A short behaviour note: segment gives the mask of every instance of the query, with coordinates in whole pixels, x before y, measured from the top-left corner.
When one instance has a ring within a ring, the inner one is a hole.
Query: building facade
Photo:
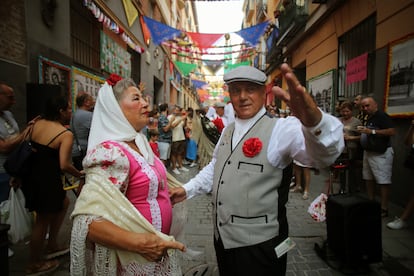
[[[402,165],[408,149],[403,143],[405,134],[414,115],[414,95],[413,91],[414,69],[413,43],[414,39],[414,24],[410,17],[414,12],[414,0],[406,0],[389,1],[383,0],[371,1],[345,0],[245,0],[246,25],[258,24],[264,20],[270,20],[271,24],[265,36],[266,49],[266,58],[261,61],[268,78],[269,89],[275,83],[282,86],[286,86],[282,79],[278,67],[285,61],[293,67],[301,82],[307,86],[308,92],[313,95],[317,103],[324,111],[335,114],[335,103],[345,100],[352,100],[358,94],[373,96],[379,104],[379,108],[392,115],[398,134],[392,138],[395,155],[393,171],[392,201],[403,204],[407,201],[411,189],[407,182],[412,173]],[[284,104],[276,101],[269,92],[267,101],[283,106]]]
[[[66,93],[73,101],[79,91],[86,92],[96,97],[100,86],[111,73],[116,73],[124,77],[131,77],[138,85],[141,81],[145,87],[144,94],[149,98],[152,105],[163,103],[179,104],[183,107],[198,106],[199,102],[192,88],[179,77],[181,73],[174,63],[177,58],[171,54],[171,50],[163,45],[156,45],[148,34],[142,16],[148,17],[175,28],[195,32],[197,24],[193,4],[179,0],[166,1],[120,0],[72,0],[68,1],[48,0],[4,0],[0,8],[1,17],[0,26],[3,32],[0,48],[0,79],[10,84],[15,90],[17,102],[13,110],[20,125],[24,126],[31,116],[41,111],[42,103],[47,96],[58,91]]]

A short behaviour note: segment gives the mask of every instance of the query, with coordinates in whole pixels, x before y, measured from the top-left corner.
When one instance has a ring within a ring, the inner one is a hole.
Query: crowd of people
[[[70,102],[63,94],[48,99],[43,114],[29,123],[32,144],[36,150],[29,174],[21,179],[12,178],[0,166],[0,201],[7,200],[10,187],[22,189],[26,198],[26,208],[37,213],[30,241],[30,260],[26,267],[26,275],[40,275],[56,269],[59,264],[55,257],[70,252],[72,275],[176,275],[181,273],[176,250],[185,251],[187,247],[170,234],[173,218],[172,205],[202,194],[211,193],[213,206],[214,246],[221,275],[285,275],[287,262],[287,255],[277,256],[274,248],[283,244],[288,236],[286,205],[289,192],[303,192],[303,200],[309,199],[311,170],[328,167],[340,159],[348,161],[350,178],[349,192],[359,191],[361,180],[365,180],[368,198],[375,200],[376,183],[380,188],[382,216],[387,217],[391,183],[393,154],[390,138],[395,134],[394,124],[388,115],[380,110],[374,98],[358,95],[353,102],[345,101],[338,105],[338,118],[321,111],[287,64],[282,64],[281,71],[287,82],[288,92],[276,86],[272,88],[272,93],[286,104],[285,110],[265,104],[267,75],[252,66],[240,66],[224,74],[224,81],[228,87],[230,98],[228,103],[218,102],[195,110],[165,103],[151,107],[143,92],[145,88],[142,84],[138,85],[131,79],[111,75],[99,91],[96,101],[88,93],[79,93],[76,98],[76,112],[72,115]],[[18,125],[9,109],[15,102],[13,89],[4,83],[0,83],[0,160],[4,161],[9,153],[25,136],[27,130],[20,131]],[[70,247],[60,244],[57,237],[69,204],[61,179],[62,171],[81,180],[71,218],[73,222]],[[169,172],[178,176],[193,167],[198,167],[199,173],[186,184],[169,188]],[[392,229],[402,229],[414,207],[412,200],[400,217],[386,225]],[[409,146],[414,143],[412,126],[406,140]]]

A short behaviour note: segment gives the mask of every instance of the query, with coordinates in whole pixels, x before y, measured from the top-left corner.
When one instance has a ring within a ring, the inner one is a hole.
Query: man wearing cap
[[[310,96],[300,84],[288,64],[283,64],[280,69],[288,84],[289,93],[279,87],[273,87],[272,91],[277,97],[286,102],[292,112],[297,115],[281,119],[272,118],[266,114],[265,103],[265,84],[267,77],[262,71],[250,66],[240,66],[224,75],[224,80],[228,86],[231,100],[236,114],[235,122],[225,128],[214,150],[212,161],[192,179],[182,187],[171,190],[170,195],[173,203],[205,193],[212,192],[214,235],[214,242],[220,275],[284,275],[286,271],[287,254],[276,255],[275,248],[283,243],[288,236],[288,228],[285,205],[288,199],[290,176],[286,171],[293,159],[319,168],[331,165],[343,149],[342,126],[338,119],[321,111]]]
[[[216,102],[214,105],[215,111],[216,111],[214,116],[211,120],[217,128],[219,130],[220,134],[224,128],[225,127],[227,126],[227,121],[225,117],[224,118],[224,113],[225,103],[221,102]]]

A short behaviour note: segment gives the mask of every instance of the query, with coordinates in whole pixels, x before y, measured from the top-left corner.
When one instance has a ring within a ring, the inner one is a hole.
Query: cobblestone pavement
[[[317,255],[314,249],[315,244],[322,245],[326,238],[326,224],[314,221],[306,211],[312,200],[322,192],[324,180],[328,177],[323,170],[319,176],[312,173],[310,195],[308,200],[303,200],[300,193],[290,193],[287,207],[290,236],[297,245],[288,253],[287,275],[344,275],[331,267]],[[211,220],[211,195],[205,195],[188,200],[183,203],[174,206],[175,222],[173,229],[184,229],[176,239],[184,242],[188,247],[187,253],[182,255],[182,271],[188,275],[196,275],[194,271],[203,270],[205,276],[212,275],[218,275],[213,244],[213,232]],[[382,220],[383,262],[371,264],[369,270],[356,275],[414,275],[414,224],[410,220],[410,228],[396,231],[388,230],[385,225],[392,217]],[[22,242],[11,246],[15,253],[13,257],[9,258],[9,275],[24,275],[24,268],[28,259],[29,248],[26,243]],[[69,255],[58,259],[61,264],[57,271],[50,274],[56,276],[69,275]],[[61,232],[61,240],[69,245],[71,223],[68,217]],[[198,172],[197,168],[190,168],[189,172],[182,173],[175,177],[184,183]],[[391,205],[390,212],[394,216],[400,213],[402,209]],[[71,199],[71,208],[76,198],[72,192],[67,192]]]

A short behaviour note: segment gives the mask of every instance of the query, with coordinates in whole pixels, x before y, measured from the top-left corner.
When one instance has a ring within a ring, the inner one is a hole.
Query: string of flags
[[[141,54],[145,52],[145,49],[141,47],[131,39],[119,25],[113,21],[106,15],[101,10],[92,0],[84,0],[83,5],[89,9],[96,19],[109,29],[120,36],[123,41],[132,49]]]
[[[213,59],[201,58],[190,55],[185,54],[181,52],[171,51],[171,54],[174,55],[178,55],[178,56],[187,58],[192,60],[207,61],[219,61],[222,63],[226,61],[230,61],[234,59],[231,57],[226,57],[222,59]],[[251,57],[255,52],[256,51],[251,51],[250,53],[242,55],[239,56],[240,59]]]
[[[243,65],[250,63],[250,61],[243,61],[232,65],[232,54],[239,53],[238,58],[242,60],[250,57],[256,53],[256,47],[260,40],[266,31],[270,22],[266,21],[251,27],[246,28],[234,33],[244,39],[243,43],[228,45],[215,45],[225,34],[214,34],[190,32],[179,30],[143,15],[139,16],[138,13],[131,0],[122,0],[126,14],[129,27],[133,25],[134,21],[139,17],[145,42],[148,46],[151,38],[155,45],[163,45],[172,49],[171,54],[180,56],[192,60],[199,60],[214,70],[224,64],[225,71]],[[141,54],[146,50],[126,34],[125,30],[104,13],[92,0],[83,0],[83,4],[92,13],[95,18],[107,28],[116,34],[132,49]],[[185,78],[193,72],[197,78],[196,66],[197,65],[178,61],[173,61]],[[206,91],[210,85],[203,81],[190,78],[200,97],[202,91],[209,95]],[[210,59],[197,57],[193,54],[200,56],[209,55],[223,55],[224,59]],[[221,47],[225,51],[215,51],[212,49],[220,49]],[[269,45],[274,38],[266,40]],[[190,39],[188,40],[180,39],[186,36]],[[177,80],[181,75],[177,73]]]
[[[148,17],[143,16],[145,22],[151,34],[154,44],[158,45],[165,41],[176,38],[177,37],[184,33],[190,37],[191,39],[198,48],[203,49],[209,48],[225,34],[215,34],[199,33],[182,31],[169,26]],[[234,33],[243,38],[245,42],[251,46],[256,46],[259,42],[260,38],[265,32],[267,27],[270,22],[266,21],[251,27],[243,29]]]
[[[250,47],[242,48],[237,50],[233,50],[234,46],[235,45],[230,45],[229,44],[228,49],[232,49],[232,50],[228,50],[224,52],[211,51],[205,50],[207,51],[201,51],[197,49],[192,49],[188,47],[182,47],[175,44],[170,43],[166,42],[163,42],[162,45],[166,46],[179,51],[182,52],[194,54],[203,55],[227,55],[235,53],[244,52],[252,50],[255,50],[255,47]]]

